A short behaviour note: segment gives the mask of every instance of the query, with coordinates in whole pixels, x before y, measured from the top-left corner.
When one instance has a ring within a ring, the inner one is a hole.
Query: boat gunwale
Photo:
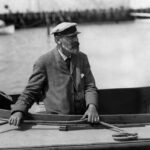
[[[101,121],[107,122],[113,124],[127,124],[132,123],[130,124],[139,123],[150,123],[150,114],[114,114],[112,115],[99,115]],[[65,115],[49,114],[44,114],[40,113],[34,114],[29,113],[25,118],[25,120],[35,120],[52,121],[56,122],[59,121],[69,121],[80,120],[82,116],[83,115]],[[10,110],[0,109],[0,118],[8,119],[10,117],[11,113],[11,111]]]

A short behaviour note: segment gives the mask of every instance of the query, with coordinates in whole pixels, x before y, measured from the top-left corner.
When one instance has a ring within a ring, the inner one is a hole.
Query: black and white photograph
[[[150,0],[0,0],[0,150],[95,150],[150,150]]]

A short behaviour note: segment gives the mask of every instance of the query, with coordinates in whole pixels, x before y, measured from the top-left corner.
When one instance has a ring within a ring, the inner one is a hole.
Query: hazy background
[[[88,55],[92,70],[95,78],[98,89],[119,88],[138,87],[150,85],[150,37],[150,20],[148,19],[136,19],[131,21],[115,22],[101,22],[79,23],[78,29],[82,32],[79,36],[80,43],[80,49]],[[32,67],[35,61],[38,57],[52,49],[55,45],[53,38],[53,36],[47,37],[47,28],[43,26],[44,27],[28,28],[16,29],[15,33],[11,35],[0,35],[0,90],[9,93],[20,93],[24,88],[27,83],[28,79],[32,72]],[[18,11],[24,12],[25,13],[29,11],[40,11],[52,9],[54,10],[65,9],[73,10],[79,9],[79,10],[83,9],[116,8],[120,7],[136,9],[139,8],[150,8],[150,0],[37,0],[0,0],[0,13],[10,13],[10,10],[4,8],[3,6],[7,4],[11,10],[11,13]],[[54,26],[55,25],[50,25],[50,31]]]

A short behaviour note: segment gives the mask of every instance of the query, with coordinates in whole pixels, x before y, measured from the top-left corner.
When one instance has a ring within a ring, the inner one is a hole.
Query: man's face
[[[74,36],[65,36],[61,37],[61,38],[60,42],[61,40],[61,45],[63,49],[64,50],[69,53],[72,54],[77,54],[79,51],[79,43],[77,35],[72,35]]]

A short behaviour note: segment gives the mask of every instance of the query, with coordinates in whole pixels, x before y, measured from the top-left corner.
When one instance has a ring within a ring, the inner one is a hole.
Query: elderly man
[[[97,110],[98,106],[97,97],[97,91],[94,78],[92,74],[87,56],[83,53],[79,51],[79,43],[77,35],[80,33],[77,30],[77,24],[70,22],[63,22],[58,25],[52,30],[52,34],[54,34],[55,41],[57,45],[54,49],[45,54],[38,59],[34,65],[33,72],[25,89],[18,99],[15,105],[12,106],[12,110],[10,120],[9,118],[9,123],[18,126],[23,118],[23,116],[27,113],[29,108],[31,107],[33,103],[40,100],[42,95],[43,100],[47,113],[56,114],[83,114],[83,118],[87,117],[89,122],[93,123],[94,122],[98,122],[99,118]]]

